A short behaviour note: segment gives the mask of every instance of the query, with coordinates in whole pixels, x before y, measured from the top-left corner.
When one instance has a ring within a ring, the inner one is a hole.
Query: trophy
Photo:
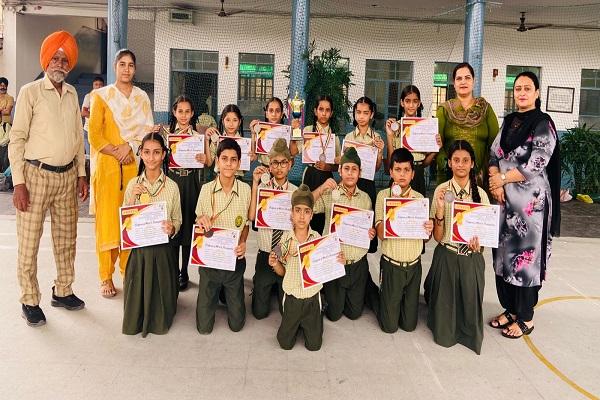
[[[288,113],[291,118],[300,120],[300,128],[293,129],[292,136],[292,140],[302,140],[302,128],[304,124],[304,109],[305,101],[299,98],[299,94],[297,90],[293,99],[288,99]]]

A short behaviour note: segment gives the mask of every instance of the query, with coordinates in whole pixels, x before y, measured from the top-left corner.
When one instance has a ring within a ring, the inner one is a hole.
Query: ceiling
[[[425,21],[436,23],[462,23],[464,20],[466,0],[413,0],[409,1],[391,0],[311,0],[311,18],[347,18],[370,19],[409,20]],[[524,0],[503,0],[493,1],[486,1],[486,23],[496,25],[517,26],[519,22],[520,12],[525,11],[528,25],[545,24],[553,24],[555,28],[586,29],[600,30],[600,1],[588,0]],[[243,11],[243,14],[232,15],[231,18],[246,14],[280,15],[289,16],[291,12],[292,0],[225,0],[224,7],[227,12]],[[172,8],[190,9],[198,12],[217,13],[221,7],[220,0],[129,0],[129,8],[135,9],[158,10]],[[24,4],[28,6],[95,7],[105,8],[108,0],[6,0],[5,5],[18,6]]]

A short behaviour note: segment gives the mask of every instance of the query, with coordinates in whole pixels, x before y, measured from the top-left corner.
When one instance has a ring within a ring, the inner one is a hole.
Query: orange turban
[[[72,70],[76,65],[78,57],[78,48],[76,40],[69,32],[63,31],[59,31],[51,34],[45,38],[42,44],[40,52],[40,63],[43,70],[46,70],[50,61],[58,50],[62,49],[66,55],[69,62],[69,69]]]

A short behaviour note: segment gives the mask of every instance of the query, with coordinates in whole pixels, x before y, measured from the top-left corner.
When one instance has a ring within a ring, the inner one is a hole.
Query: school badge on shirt
[[[238,215],[235,220],[235,224],[238,229],[242,224],[243,220],[243,219],[241,215]]]

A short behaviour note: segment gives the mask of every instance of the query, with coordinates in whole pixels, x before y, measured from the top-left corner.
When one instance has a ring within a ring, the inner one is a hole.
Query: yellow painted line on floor
[[[594,400],[600,400],[600,397],[597,396],[589,392],[577,384],[569,378],[551,363],[534,344],[529,336],[523,336],[524,341],[533,353],[545,366],[562,380],[575,390],[587,398]],[[557,297],[547,298],[537,303],[536,309],[546,304],[559,301],[578,300],[600,300],[600,296],[559,296]]]

